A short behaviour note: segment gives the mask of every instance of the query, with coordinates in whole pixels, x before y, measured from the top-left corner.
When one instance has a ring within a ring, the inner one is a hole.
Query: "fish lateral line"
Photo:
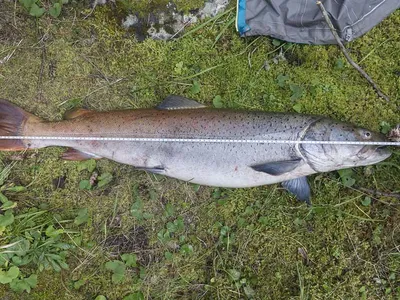
[[[117,137],[73,136],[0,136],[0,140],[56,140],[79,141],[109,141],[132,142],[164,142],[209,143],[240,143],[271,144],[323,144],[346,145],[365,145],[388,146],[400,146],[400,142],[374,142],[352,141],[321,141],[315,140],[311,141],[307,140],[279,140],[247,139],[238,139],[216,138],[150,138],[128,137]]]

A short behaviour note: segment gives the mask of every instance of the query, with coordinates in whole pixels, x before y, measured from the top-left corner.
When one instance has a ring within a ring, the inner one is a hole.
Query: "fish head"
[[[391,155],[391,151],[386,146],[374,145],[365,145],[361,144],[357,145],[333,144],[300,144],[299,149],[303,156],[314,170],[318,172],[326,172],[346,168],[361,166],[365,166],[377,163],[386,159]],[[390,141],[382,134],[347,123],[326,119],[321,119],[310,126],[304,134],[303,140],[310,141],[341,141],[372,142],[385,142]]]

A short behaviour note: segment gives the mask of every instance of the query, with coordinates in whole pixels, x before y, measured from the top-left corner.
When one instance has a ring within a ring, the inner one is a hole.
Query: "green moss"
[[[88,207],[90,216],[90,224],[79,227],[86,242],[94,240],[96,248],[82,247],[70,261],[71,270],[61,274],[39,273],[39,286],[28,295],[13,295],[0,285],[0,290],[11,299],[93,299],[101,293],[111,299],[118,299],[138,289],[152,299],[195,298],[206,293],[207,297],[225,299],[245,298],[245,287],[251,287],[258,298],[283,299],[300,297],[301,289],[308,298],[358,298],[364,288],[371,299],[398,297],[399,269],[399,254],[395,246],[399,244],[399,214],[393,198],[381,198],[366,208],[361,203],[365,195],[343,186],[335,172],[310,177],[314,207],[308,208],[274,185],[249,189],[223,190],[219,198],[215,196],[214,189],[202,187],[196,192],[193,186],[176,180],[143,173],[114,162],[102,160],[96,165],[100,173],[111,172],[114,177],[113,182],[104,188],[91,191],[79,191],[79,182],[91,175],[87,171],[77,172],[77,163],[58,160],[63,149],[54,148],[30,152],[24,160],[16,163],[9,181],[28,186],[28,191],[18,196],[19,207],[36,206],[46,203],[58,212],[71,217],[77,208]],[[42,18],[36,22],[26,15],[20,16],[21,45],[0,71],[1,96],[48,120],[61,119],[63,112],[74,103],[98,110],[125,108],[153,107],[170,93],[192,97],[211,106],[214,95],[220,95],[225,107],[279,111],[293,111],[293,104],[302,103],[302,112],[327,115],[378,130],[380,122],[398,123],[400,81],[397,72],[400,11],[397,11],[366,35],[348,45],[352,55],[391,98],[391,104],[379,99],[371,87],[345,62],[343,68],[335,68],[338,59],[345,61],[337,47],[296,45],[282,48],[287,60],[274,64],[273,59],[279,52],[268,37],[241,39],[232,27],[227,30],[215,44],[215,39],[232,16],[226,16],[186,37],[170,42],[147,40],[140,44],[119,26],[121,17],[128,9],[142,10],[147,2],[124,2],[135,7],[121,8],[118,2],[117,12],[109,6],[98,7],[88,18],[77,20],[71,6],[60,20]],[[145,229],[140,238],[148,238],[148,245],[142,245],[132,238],[133,249],[146,271],[146,276],[138,281],[137,270],[131,270],[125,283],[114,285],[104,267],[106,261],[119,258],[111,255],[116,251],[104,241],[111,236],[127,235],[138,226]],[[398,190],[400,158],[398,154],[388,161],[395,165],[381,165],[356,169],[356,185],[388,192]],[[183,218],[186,229],[162,243],[157,234],[179,216]],[[138,190],[144,205],[143,211],[154,215],[149,220],[136,220],[129,212]],[[200,93],[191,93],[192,75],[216,66],[202,75],[194,77],[201,84]],[[303,91],[302,98],[292,102],[290,84],[299,85]],[[13,49],[14,39],[0,43],[1,56]],[[66,175],[66,183],[63,189],[55,188],[53,180]],[[84,277],[88,281],[77,291],[70,282]],[[185,244],[193,245],[193,254],[182,255],[179,248]],[[282,87],[277,85],[277,77],[281,74],[289,76],[288,84]],[[241,283],[234,282],[228,274],[232,268],[240,273]],[[176,208],[171,217],[164,212],[167,204]],[[9,162],[10,154],[2,153],[0,157],[5,164]],[[77,16],[86,15],[91,11],[77,8]],[[48,38],[43,45],[38,42],[45,31]],[[178,2],[180,9],[186,9],[194,6]],[[173,253],[173,261],[165,259],[165,252]],[[178,63],[184,63],[180,72],[175,69]],[[263,69],[265,61],[269,62],[270,70]],[[13,5],[9,5],[9,14],[13,13]],[[306,251],[307,259],[298,252]]]

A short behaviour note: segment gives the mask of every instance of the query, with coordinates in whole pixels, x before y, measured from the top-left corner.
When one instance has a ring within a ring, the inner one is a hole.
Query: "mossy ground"
[[[119,299],[133,291],[142,291],[146,299],[230,299],[245,298],[254,291],[255,299],[396,299],[400,298],[399,205],[397,199],[373,197],[372,205],[362,206],[365,195],[355,189],[344,187],[336,173],[320,174],[310,178],[313,195],[313,207],[308,207],[296,201],[276,185],[249,189],[215,189],[204,187],[197,189],[186,183],[137,171],[131,167],[104,160],[97,162],[99,173],[110,172],[115,176],[113,182],[104,188],[91,191],[78,190],[79,182],[91,174],[77,171],[77,163],[60,161],[61,148],[37,150],[16,164],[9,180],[30,188],[16,199],[20,208],[47,204],[59,213],[68,215],[78,208],[87,207],[90,215],[89,224],[80,226],[85,242],[94,241],[94,247],[76,251],[69,261],[71,271],[39,273],[39,285],[29,294],[15,295],[5,286],[0,286],[1,299],[93,299],[101,293],[109,299]],[[366,35],[348,45],[352,55],[391,98],[390,104],[383,101],[356,71],[346,63],[341,67],[342,54],[336,46],[286,45],[282,47],[286,60],[275,64],[272,59],[280,52],[269,37],[241,39],[232,25],[215,41],[227,22],[234,17],[233,12],[184,38],[168,42],[148,40],[138,44],[132,34],[121,29],[119,20],[130,1],[123,5],[98,7],[92,12],[81,4],[65,5],[60,19],[45,16],[37,20],[31,17],[18,5],[1,3],[0,12],[4,17],[0,22],[0,57],[5,56],[16,49],[10,60],[0,66],[0,88],[2,97],[47,120],[61,119],[64,112],[74,104],[100,110],[123,108],[152,107],[170,93],[194,98],[210,106],[215,95],[221,95],[224,107],[278,111],[292,111],[295,104],[300,103],[302,112],[325,115],[378,130],[381,120],[393,125],[399,122],[400,88],[399,64],[400,10],[394,13]],[[355,179],[358,186],[385,192],[399,192],[399,151],[386,164],[356,169]],[[120,251],[136,253],[146,274],[139,280],[133,269],[124,283],[118,284],[111,283],[111,275],[104,267],[104,263],[113,258],[115,250],[105,241],[109,236],[127,237],[129,241]],[[183,218],[185,228],[169,241],[161,242],[156,235],[179,216]],[[144,212],[153,214],[148,220],[138,220],[131,215],[130,208],[138,195],[144,200]],[[290,83],[302,88],[302,98],[291,100]],[[53,180],[61,176],[66,176],[65,188],[55,188]],[[280,88],[276,79],[280,74],[288,76],[287,84]],[[87,282],[76,291],[71,283],[83,278]],[[192,245],[193,253],[180,253],[179,246]],[[239,272],[236,286],[231,277],[229,269]],[[10,161],[10,154],[2,153],[0,157],[5,165]],[[193,79],[200,83],[200,91],[196,93],[192,88]],[[165,213],[171,205],[176,212]],[[267,60],[270,66],[268,71],[263,67]],[[165,258],[166,251],[172,253],[172,257]],[[214,67],[201,75],[190,77]]]

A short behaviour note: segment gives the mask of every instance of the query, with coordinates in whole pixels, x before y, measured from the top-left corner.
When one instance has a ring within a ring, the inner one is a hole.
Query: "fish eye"
[[[370,139],[372,135],[371,132],[367,131],[364,131],[364,136],[366,139]]]

